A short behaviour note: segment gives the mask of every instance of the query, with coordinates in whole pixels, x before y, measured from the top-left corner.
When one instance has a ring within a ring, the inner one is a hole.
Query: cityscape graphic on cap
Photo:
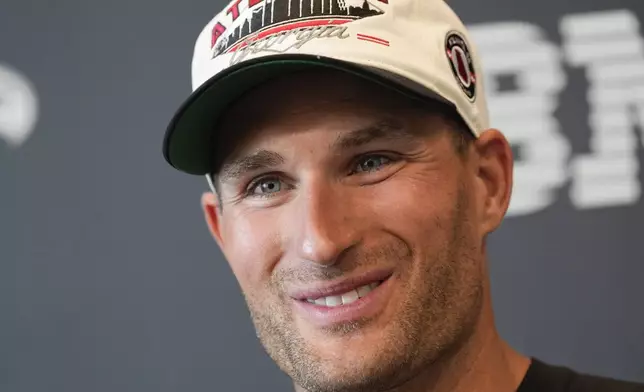
[[[254,0],[248,0],[253,5],[243,12],[238,12],[239,1],[234,2],[231,7],[227,9],[226,15],[232,17],[233,23],[227,27],[220,21],[213,27],[213,57],[228,51],[241,41],[250,35],[259,33],[269,29],[277,31],[274,32],[286,31],[302,26],[311,27],[322,25],[329,19],[335,19],[337,24],[373,16],[384,14],[382,8],[378,7],[377,3],[387,4],[389,0],[266,0],[262,1]],[[308,21],[312,23],[302,23]]]

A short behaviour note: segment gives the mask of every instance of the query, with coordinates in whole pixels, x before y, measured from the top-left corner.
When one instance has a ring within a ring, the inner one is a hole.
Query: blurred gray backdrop
[[[0,0],[0,392],[62,391],[290,391],[289,381],[266,356],[256,338],[235,279],[206,230],[198,204],[205,181],[173,171],[161,158],[161,140],[167,121],[190,91],[190,60],[197,33],[224,4],[221,0],[54,1]],[[644,223],[643,169],[644,157],[644,3],[640,0],[451,0],[451,4],[471,28],[486,68],[493,124],[508,134],[517,155],[515,198],[504,226],[491,238],[490,255],[495,308],[501,333],[520,351],[548,361],[607,376],[644,381]]]

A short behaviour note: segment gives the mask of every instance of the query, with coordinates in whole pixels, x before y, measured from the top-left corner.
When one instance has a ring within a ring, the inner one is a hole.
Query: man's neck
[[[387,392],[515,392],[523,379],[531,362],[530,358],[519,353],[513,349],[499,336],[494,323],[491,304],[488,298],[485,302],[483,311],[472,334],[455,353],[441,361],[433,364],[428,369],[406,384]]]
[[[515,392],[523,379],[530,364],[530,358],[524,356],[514,350],[504,341],[498,335],[495,330],[488,335],[479,337],[478,344],[460,352],[450,361],[439,369],[440,376],[434,378],[433,382],[417,389],[402,389],[396,392],[509,392]]]

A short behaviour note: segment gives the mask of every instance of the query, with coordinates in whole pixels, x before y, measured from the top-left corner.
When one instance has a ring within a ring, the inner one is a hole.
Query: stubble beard
[[[285,373],[290,376],[295,384],[310,392],[377,392],[392,391],[459,349],[472,333],[483,304],[483,277],[479,258],[475,253],[479,251],[467,229],[467,200],[463,189],[459,189],[452,216],[450,237],[445,247],[423,263],[417,263],[407,271],[410,276],[405,276],[410,287],[409,294],[397,313],[397,317],[391,322],[384,342],[379,342],[380,351],[365,354],[363,362],[333,361],[320,357],[298,332],[285,298],[281,304],[266,305],[264,301],[247,301],[257,335],[268,354]],[[359,320],[352,323],[341,324],[330,336],[342,336],[360,328],[370,320]],[[382,249],[378,252],[382,255],[401,254],[401,249],[392,249],[389,243],[387,249]]]

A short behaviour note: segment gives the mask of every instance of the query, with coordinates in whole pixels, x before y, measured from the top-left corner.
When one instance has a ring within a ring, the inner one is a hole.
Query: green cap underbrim
[[[362,66],[325,57],[309,55],[280,55],[266,57],[241,63],[214,76],[192,93],[175,114],[166,131],[163,146],[163,155],[167,162],[178,170],[195,175],[204,175],[212,172],[214,166],[217,141],[220,132],[217,128],[222,113],[232,104],[250,90],[271,79],[313,67],[326,67],[350,73],[367,79],[415,98],[422,98],[419,95],[384,77]],[[427,100],[427,96],[421,99]]]

